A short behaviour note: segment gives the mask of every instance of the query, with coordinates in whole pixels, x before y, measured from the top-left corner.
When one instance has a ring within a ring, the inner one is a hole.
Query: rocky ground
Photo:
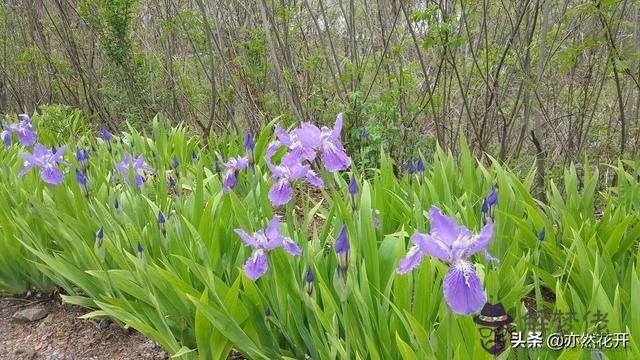
[[[127,330],[117,324],[106,321],[77,319],[89,310],[63,303],[57,295],[29,294],[25,297],[15,298],[0,298],[0,359],[22,360],[31,359],[61,360],[90,359],[167,359],[168,355],[161,347],[134,330]]]

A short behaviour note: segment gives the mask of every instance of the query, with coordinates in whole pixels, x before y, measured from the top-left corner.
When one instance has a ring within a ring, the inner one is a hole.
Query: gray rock
[[[18,321],[31,322],[39,320],[49,315],[47,309],[39,305],[31,307],[18,311],[13,315],[13,319]]]

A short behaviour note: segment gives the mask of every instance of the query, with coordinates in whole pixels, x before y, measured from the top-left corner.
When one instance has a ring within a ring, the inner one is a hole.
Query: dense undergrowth
[[[25,164],[22,154],[34,151],[18,143],[16,134],[9,148],[0,150],[0,289],[8,293],[20,293],[32,286],[44,290],[56,285],[65,290],[64,301],[95,309],[86,317],[110,317],[161,343],[176,358],[225,359],[232,347],[253,359],[302,358],[309,356],[315,359],[350,358],[393,359],[455,358],[460,359],[493,357],[482,349],[474,316],[453,314],[443,296],[443,280],[449,268],[445,262],[425,256],[421,265],[403,276],[395,271],[411,246],[410,237],[415,232],[427,233],[430,227],[429,209],[434,205],[477,234],[491,215],[494,236],[486,249],[500,262],[486,262],[480,252],[470,258],[491,303],[502,303],[519,331],[526,330],[526,314],[568,312],[581,315],[598,311],[608,315],[606,322],[572,324],[574,333],[592,332],[606,325],[609,332],[628,332],[631,338],[625,351],[507,349],[500,358],[576,358],[596,356],[624,359],[639,358],[640,314],[640,266],[637,260],[640,231],[640,160],[622,160],[614,164],[584,164],[580,178],[573,166],[566,168],[561,182],[550,182],[546,190],[547,203],[540,202],[531,195],[535,170],[513,172],[492,160],[486,167],[471,155],[463,139],[457,157],[438,148],[434,153],[421,153],[421,167],[399,176],[382,148],[378,168],[364,168],[355,155],[347,171],[327,172],[319,161],[309,162],[325,186],[316,188],[303,179],[292,181],[293,199],[276,208],[269,190],[278,183],[264,157],[271,149],[276,121],[266,126],[256,138],[247,167],[238,166],[236,185],[222,191],[229,174],[217,159],[216,151],[225,159],[246,155],[244,139],[225,135],[203,144],[199,138],[188,136],[185,127],[169,128],[156,119],[148,135],[129,129],[106,140],[99,132],[49,134],[45,116],[34,116],[32,123],[40,142],[48,148],[66,146],[62,163],[54,164],[65,176],[58,186],[47,184],[35,168],[18,178]],[[254,282],[242,268],[255,250],[245,244],[235,229],[244,229],[248,235],[265,228],[276,213],[280,218],[280,232],[299,247],[299,257],[278,248],[268,251],[268,270]],[[336,255],[336,239],[345,224],[349,251]],[[599,172],[616,173],[616,186],[599,187]],[[489,210],[483,203],[494,186],[499,200]],[[124,154],[143,155],[145,166],[136,167]],[[285,154],[280,148],[270,160],[278,163]]]

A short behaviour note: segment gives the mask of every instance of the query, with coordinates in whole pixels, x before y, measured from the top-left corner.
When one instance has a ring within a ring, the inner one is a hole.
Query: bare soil
[[[0,297],[0,359],[23,360],[34,360],[38,359],[54,360],[87,359],[168,359],[168,355],[160,346],[134,330],[127,330],[115,323],[93,319],[84,320],[77,318],[90,311],[77,306],[62,303],[59,295],[29,294],[29,296],[16,298]],[[13,320],[13,315],[18,311],[35,306],[42,306],[48,310],[47,316],[39,320],[28,322]]]

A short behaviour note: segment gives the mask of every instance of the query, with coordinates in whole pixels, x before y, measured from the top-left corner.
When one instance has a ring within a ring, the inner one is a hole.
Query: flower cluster
[[[288,132],[276,124],[275,133],[278,140],[270,144],[265,156],[265,160],[272,173],[271,179],[274,183],[269,192],[269,198],[274,205],[278,206],[288,203],[292,196],[292,181],[305,177],[309,183],[318,187],[324,187],[324,182],[311,167],[318,155],[325,170],[329,172],[343,171],[349,168],[351,161],[339,139],[342,130],[343,120],[343,114],[339,113],[332,129],[325,127],[320,128],[304,121],[298,128]],[[279,165],[274,165],[271,159],[282,146],[286,147],[288,151],[282,158]]]
[[[129,171],[133,172],[134,179],[136,187],[139,187],[145,182],[144,171],[146,171],[153,173],[156,171],[146,163],[142,154],[135,158],[127,152],[125,152],[123,160],[115,166],[118,173],[124,175],[124,182],[129,185]]]
[[[63,155],[67,146],[63,146],[58,149],[49,150],[44,145],[38,144],[34,146],[34,154],[25,153],[21,154],[25,161],[23,170],[18,175],[19,178],[23,177],[28,171],[35,167],[40,168],[40,175],[42,180],[50,184],[57,185],[61,183],[64,178],[62,173],[56,165],[60,163],[68,166],[72,165],[63,160]]]

